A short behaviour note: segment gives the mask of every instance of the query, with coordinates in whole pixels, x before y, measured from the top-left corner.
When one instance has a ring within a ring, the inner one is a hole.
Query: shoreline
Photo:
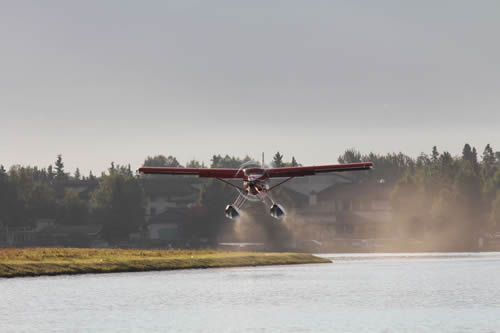
[[[0,249],[0,278],[30,277],[64,275],[157,271],[188,269],[239,267],[323,263],[331,263],[330,260],[303,253],[236,252],[212,250],[153,250],[131,249],[89,249],[67,248],[31,248],[27,249]]]

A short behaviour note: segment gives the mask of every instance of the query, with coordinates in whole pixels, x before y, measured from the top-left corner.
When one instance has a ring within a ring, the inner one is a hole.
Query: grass
[[[329,260],[302,253],[272,253],[250,252],[236,252],[212,250],[153,250],[131,249],[90,249],[68,248],[29,248],[27,249],[0,249],[0,277],[15,277],[68,274],[102,273],[148,271],[169,270],[195,268],[233,267],[244,266],[275,265],[319,263],[331,262]]]

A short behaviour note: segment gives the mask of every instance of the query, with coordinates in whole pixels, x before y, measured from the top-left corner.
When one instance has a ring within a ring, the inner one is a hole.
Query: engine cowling
[[[239,209],[233,205],[227,205],[225,209],[225,216],[230,219],[237,219],[241,214]]]
[[[270,215],[275,218],[278,219],[284,218],[286,216],[286,212],[284,208],[279,204],[276,204],[276,203],[272,205],[270,209]]]

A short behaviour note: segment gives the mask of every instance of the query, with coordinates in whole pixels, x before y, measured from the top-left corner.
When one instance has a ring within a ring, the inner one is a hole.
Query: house
[[[199,179],[192,177],[175,177],[164,175],[161,177],[150,176],[142,179],[142,184],[146,199],[146,222],[151,219],[164,213],[168,210],[174,208],[188,208],[196,204],[200,198],[201,183]]]
[[[189,218],[193,215],[190,208],[185,207],[183,208],[173,208],[165,210],[163,213],[150,217],[143,228],[145,238],[159,245],[180,241],[182,237],[183,226]]]
[[[55,225],[56,219],[50,218],[39,218],[41,219],[37,219],[35,225],[35,231],[38,232],[48,227],[53,226]]]
[[[374,182],[360,183],[355,181],[347,176],[334,174],[326,176],[304,177],[305,181],[299,182],[292,181],[284,185],[290,192],[303,196],[296,209],[291,211],[292,219],[297,225],[297,237],[319,240],[330,240],[336,238],[363,238],[386,237],[393,232],[392,223],[392,208],[390,198],[391,187],[383,182]]]
[[[100,233],[102,229],[102,225],[79,225],[67,226],[53,224],[45,227],[37,232],[36,239],[37,244],[45,246],[67,246],[86,247],[90,247],[95,243],[101,242]]]
[[[33,228],[27,227],[10,227],[5,225],[0,225],[0,247],[20,246],[31,245],[36,238],[36,232]]]
[[[74,179],[67,179],[63,180],[54,180],[53,184],[56,194],[57,202],[61,203],[67,190],[68,191],[76,192],[79,196],[79,198],[85,201],[89,201],[92,192],[97,189],[99,184],[97,179],[88,179],[84,180]]]
[[[352,184],[353,180],[347,176],[339,174],[321,174],[313,176],[299,177],[283,184],[283,188],[287,189],[292,192],[287,193],[294,198],[298,207],[311,206],[317,205],[318,201],[318,193],[319,193],[337,184]]]
[[[327,207],[335,217],[336,229],[338,234],[352,234],[365,237],[373,237],[387,232],[386,227],[389,227],[392,222],[392,208],[390,197],[391,187],[384,183],[353,183],[351,184],[339,184],[330,187],[318,194],[318,201],[320,206]]]

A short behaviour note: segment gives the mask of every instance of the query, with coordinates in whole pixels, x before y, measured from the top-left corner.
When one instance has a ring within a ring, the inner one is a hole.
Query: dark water
[[[375,255],[324,255],[332,258],[335,263],[331,264],[174,271],[168,272],[133,273],[10,279],[0,279],[0,332],[230,332],[485,332],[500,332],[500,254],[465,254],[451,255],[410,255],[400,254],[383,256]]]

